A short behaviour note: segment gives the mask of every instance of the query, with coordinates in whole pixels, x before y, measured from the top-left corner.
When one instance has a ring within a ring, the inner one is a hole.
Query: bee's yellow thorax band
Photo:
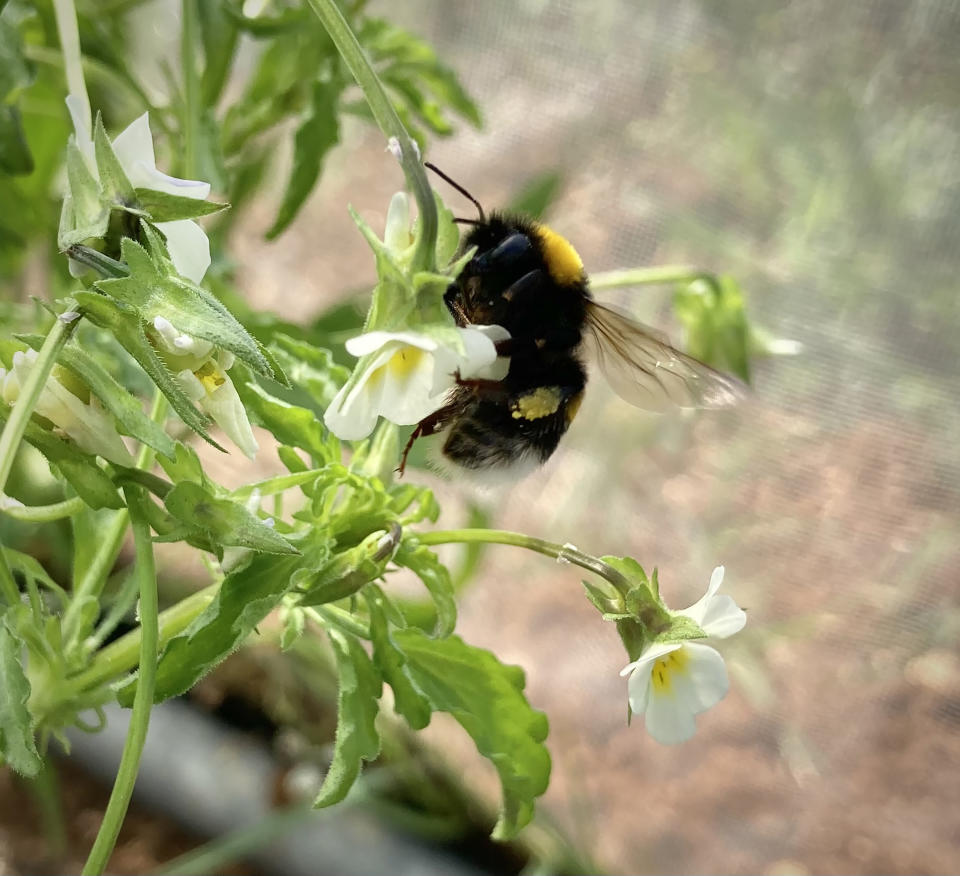
[[[542,247],[543,255],[549,274],[554,281],[565,285],[575,283],[583,279],[583,263],[578,253],[568,240],[544,224],[536,224],[535,232]]]

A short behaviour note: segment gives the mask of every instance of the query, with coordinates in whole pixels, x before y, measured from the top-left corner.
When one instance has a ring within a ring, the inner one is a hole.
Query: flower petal
[[[354,337],[348,340],[345,345],[348,352],[355,356],[360,357],[374,352],[392,341],[420,348],[431,352],[437,349],[438,343],[430,337],[414,332],[400,332],[374,331]]]
[[[205,200],[210,192],[210,184],[204,181],[183,179],[172,177],[149,165],[144,161],[136,161],[129,169],[125,168],[130,179],[135,187],[145,188],[170,194],[194,199]]]
[[[694,714],[683,699],[675,696],[659,695],[652,691],[645,709],[645,727],[652,737],[662,744],[677,744],[692,738],[696,729]]]
[[[135,187],[144,185],[141,180],[133,178],[143,171],[138,171],[136,165],[141,164],[150,169],[156,169],[154,147],[149,124],[149,113],[144,113],[134,121],[112,141],[113,148],[121,165]]]
[[[632,671],[628,680],[628,701],[630,709],[633,714],[645,714],[648,705],[651,686],[651,674],[649,666],[641,666]]]
[[[156,227],[160,229],[167,239],[167,246],[173,263],[179,273],[196,283],[200,283],[211,262],[209,240],[201,227],[191,220],[176,220],[178,221],[156,223]]]
[[[678,673],[677,681],[679,686],[686,686],[686,698],[693,704],[697,713],[703,712],[720,702],[729,690],[729,678],[722,656],[710,646],[694,642],[685,642],[683,648],[688,657],[684,673]]]
[[[746,614],[730,595],[721,595],[713,597],[699,625],[709,636],[717,638],[726,638],[740,631],[746,624]]]
[[[245,408],[229,375],[219,374],[223,381],[213,392],[206,393],[199,401],[200,407],[204,409],[231,440],[250,459],[254,459],[259,448],[252,431]]]

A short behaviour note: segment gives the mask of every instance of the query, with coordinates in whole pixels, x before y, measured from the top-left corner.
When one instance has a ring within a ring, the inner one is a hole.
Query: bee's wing
[[[746,395],[746,387],[737,379],[723,374],[672,347],[662,334],[613,309],[590,300],[587,310],[587,346],[592,352],[614,391],[626,401],[644,410],[661,411],[673,406],[714,408],[735,404]]]

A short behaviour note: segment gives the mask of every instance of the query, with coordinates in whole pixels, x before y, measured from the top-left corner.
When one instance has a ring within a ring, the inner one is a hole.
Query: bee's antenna
[[[482,224],[486,222],[484,210],[478,200],[463,187],[456,182],[433,164],[429,162],[424,162],[424,166],[431,170],[468,199],[477,207],[480,218],[478,222],[474,222],[471,224]],[[454,220],[457,221],[462,221],[467,224],[466,220]]]
[[[453,217],[453,222],[459,224],[463,224],[477,226],[484,224],[484,222],[480,220],[457,217]]]

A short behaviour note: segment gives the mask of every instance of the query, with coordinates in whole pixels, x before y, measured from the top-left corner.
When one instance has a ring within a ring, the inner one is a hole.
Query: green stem
[[[183,145],[183,177],[190,179],[195,178],[198,168],[198,151],[201,108],[200,104],[201,88],[199,73],[197,69],[197,19],[196,0],[182,0],[181,11],[181,63],[183,70],[184,92]]]
[[[47,851],[51,859],[58,860],[63,856],[67,848],[68,836],[57,772],[52,758],[48,755],[44,760],[40,771],[30,784],[39,808],[43,830],[48,845]]]
[[[433,194],[423,167],[418,147],[404,127],[371,64],[334,0],[307,0],[321,21],[364,94],[379,128],[388,139],[395,138],[400,148],[400,162],[408,184],[417,201],[420,220],[420,235],[413,261],[414,271],[436,271],[436,243],[438,228],[438,216]]]
[[[38,523],[49,522],[72,516],[79,513],[87,507],[86,503],[79,497],[73,497],[56,503],[40,506],[27,506],[8,496],[0,495],[0,511],[17,520]]]
[[[104,817],[83,871],[84,876],[103,873],[112,852],[130,802],[147,733],[152,706],[158,654],[159,634],[157,583],[150,529],[146,521],[135,512],[131,516],[136,555],[136,574],[139,580],[140,606],[140,626],[139,679],[133,705],[131,720],[118,771]],[[126,489],[128,505],[132,504],[130,494],[134,487]]]
[[[72,334],[78,321],[76,318],[69,321],[57,318],[50,330],[21,388],[0,439],[0,494],[4,490],[18,449],[24,432],[49,375],[56,362],[60,351]]]
[[[76,12],[73,0],[54,0],[53,4],[59,38],[63,55],[68,92],[80,99],[83,119],[87,131],[92,131],[92,115],[82,68],[82,58]]]
[[[602,560],[579,551],[576,547],[568,544],[562,545],[514,532],[479,528],[475,529],[443,530],[417,534],[416,539],[423,545],[436,545],[457,543],[468,544],[490,543],[517,546],[551,557],[562,563],[568,562],[595,573],[606,580],[624,595],[630,590],[630,582],[624,575]]]
[[[314,621],[324,627],[332,625],[357,637],[369,640],[371,636],[369,628],[354,617],[351,613],[331,604],[307,607],[303,609]]]
[[[68,680],[69,689],[61,699],[66,702],[72,697],[115,680],[136,667],[141,643],[141,628],[135,628],[97,652],[90,666]],[[159,619],[159,643],[161,648],[190,625],[214,599],[220,588],[220,583],[215,583],[183,599],[160,614]]]
[[[707,272],[690,266],[657,266],[659,267],[641,268],[609,271],[591,275],[590,286],[593,291],[641,285],[658,285],[693,282],[699,279],[710,279],[711,275]]]
[[[0,544],[0,592],[2,592],[3,600],[8,606],[17,605],[20,601],[20,594],[2,544]]]
[[[68,652],[77,646],[84,631],[80,627],[83,606],[89,597],[95,597],[99,594],[115,562],[128,527],[129,513],[127,509],[121,509],[114,514],[104,528],[98,550],[80,581],[74,583],[73,596],[63,615],[63,634]],[[155,422],[162,422],[166,415],[167,405],[165,396],[157,389],[154,396],[151,417]],[[155,451],[147,445],[142,445],[138,454],[135,467],[140,470],[148,468],[154,463]]]

